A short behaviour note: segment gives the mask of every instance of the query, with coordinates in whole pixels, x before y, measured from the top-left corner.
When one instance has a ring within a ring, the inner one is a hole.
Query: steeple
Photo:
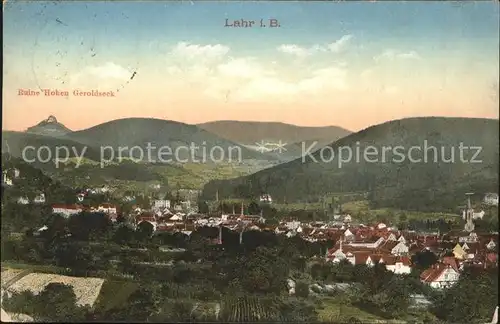
[[[471,204],[470,197],[473,193],[466,193],[467,199],[466,221],[466,223],[464,227],[464,230],[468,232],[473,232],[475,227],[473,221],[473,215],[474,211],[472,208]]]

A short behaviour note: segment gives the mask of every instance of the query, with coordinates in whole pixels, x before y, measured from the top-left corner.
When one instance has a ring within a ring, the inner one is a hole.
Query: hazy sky
[[[338,125],[354,131],[392,119],[414,116],[459,116],[498,118],[499,22],[499,4],[492,1],[459,4],[450,2],[355,2],[351,3],[291,2],[159,2],[17,2],[10,0],[4,9],[4,49],[3,129],[22,130],[53,114],[70,129],[81,129],[114,119],[128,117],[152,117],[192,123],[232,119],[241,120],[278,121],[307,126]],[[18,89],[41,89],[115,91],[116,97],[27,97],[18,95]],[[224,28],[225,18],[232,20],[278,19],[281,28]]]

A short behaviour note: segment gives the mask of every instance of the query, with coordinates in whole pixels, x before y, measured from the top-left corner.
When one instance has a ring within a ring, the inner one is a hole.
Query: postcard
[[[498,298],[499,1],[420,2],[370,1],[39,1],[3,0],[2,199],[1,207],[2,321],[266,322],[347,323],[388,322],[497,323]]]

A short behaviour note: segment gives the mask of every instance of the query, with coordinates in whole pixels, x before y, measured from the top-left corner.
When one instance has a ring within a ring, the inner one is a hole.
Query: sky
[[[191,124],[217,120],[277,121],[304,126],[336,125],[355,131],[390,120],[420,116],[445,116],[498,118],[499,42],[499,5],[494,1],[459,3],[449,2],[239,2],[143,1],[70,2],[16,1],[9,0],[4,9],[3,129],[21,131],[52,115],[72,130],[84,129],[110,120],[129,117],[150,117],[178,121]],[[69,96],[19,96],[19,89],[38,91],[46,89],[68,91]],[[72,95],[74,91],[114,91],[115,97],[84,97]],[[237,20],[256,21],[255,26],[247,28],[225,27],[226,19],[230,22]],[[269,19],[276,19],[281,27],[269,27]],[[260,27],[261,18],[267,27]]]

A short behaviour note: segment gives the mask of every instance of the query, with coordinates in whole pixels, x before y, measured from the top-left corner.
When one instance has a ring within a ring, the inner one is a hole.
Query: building
[[[38,195],[34,198],[33,203],[36,204],[44,204],[46,201],[45,195],[46,194],[42,193]]]
[[[71,216],[82,212],[83,210],[82,206],[78,205],[62,205],[56,204],[58,205],[52,205],[52,213],[55,214],[60,214],[66,217],[67,218]]]
[[[170,200],[161,199],[159,200],[154,200],[153,204],[153,208],[157,209],[170,208],[171,206]]]
[[[496,206],[498,206],[499,197],[498,193],[487,193],[484,198],[483,202],[487,205]]]
[[[401,256],[403,257],[394,258],[388,257],[382,257],[380,262],[379,263],[385,264],[387,270],[392,272],[396,274],[410,274],[411,272],[411,263],[409,258],[405,256]]]
[[[270,204],[272,203],[272,199],[271,195],[267,194],[262,194],[264,195],[261,195],[259,199],[260,203],[265,203]]]
[[[19,204],[26,205],[30,203],[29,199],[26,197],[20,197],[17,199],[17,203]]]
[[[427,284],[431,287],[437,289],[441,289],[449,287],[453,285],[458,281],[460,274],[457,266],[455,266],[449,262],[447,263],[441,262],[422,272],[420,278],[423,283]]]
[[[8,175],[8,171],[6,170],[2,172],[2,184],[7,186],[11,186],[13,185],[13,181],[12,180]]]
[[[43,204],[46,202],[45,195],[44,193],[41,193],[34,197],[34,198],[31,202],[28,197],[24,196],[25,197],[20,197],[17,199],[17,203],[23,205],[27,205],[31,203],[36,204]]]
[[[365,265],[371,267],[378,263],[385,266],[387,270],[397,274],[407,274],[411,273],[411,263],[409,257],[405,256],[397,257],[392,255],[381,253],[376,253],[375,251],[368,249],[355,251],[352,247],[348,246],[344,247],[341,240],[339,249],[333,248],[327,252],[327,260],[336,263],[345,260],[354,265]]]
[[[465,218],[466,222],[464,226],[464,230],[468,232],[473,232],[475,228],[475,226],[473,222],[473,217],[474,211],[472,208],[471,204],[470,197],[472,194],[473,193],[466,193],[468,199],[467,204],[467,208],[465,212]]]
[[[393,255],[399,256],[408,255],[409,251],[409,247],[403,242],[399,242],[392,248],[391,253]]]
[[[108,203],[104,203],[100,205],[99,205],[97,209],[96,210],[97,212],[101,212],[109,215],[110,214],[117,214],[118,210],[117,206]]]
[[[12,186],[13,184],[13,179],[16,179],[20,177],[20,172],[18,169],[14,168],[12,169],[4,170],[2,173],[2,184],[8,186]]]

